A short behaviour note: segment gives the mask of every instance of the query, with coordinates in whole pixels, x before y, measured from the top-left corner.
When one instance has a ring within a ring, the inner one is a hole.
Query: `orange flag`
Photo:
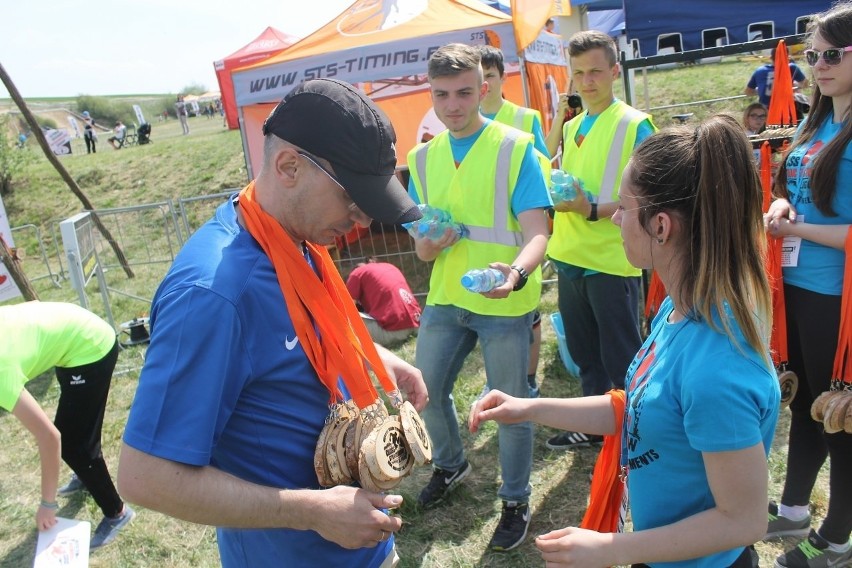
[[[557,14],[557,7],[554,0],[511,0],[510,4],[512,16],[514,32],[518,54],[523,54],[523,52],[540,34],[548,18]]]
[[[783,128],[797,125],[792,78],[790,71],[786,45],[785,40],[780,40],[776,48],[774,67],[774,78],[767,118],[767,126],[771,128]]]
[[[613,389],[609,391],[614,414],[616,429],[613,434],[605,436],[603,445],[595,465],[590,492],[590,502],[580,527],[601,532],[616,532],[619,528],[619,519],[625,485],[620,476],[620,465],[623,421],[626,408],[626,400],[625,391]]]
[[[779,367],[788,361],[787,342],[786,317],[781,260],[781,251],[782,239],[778,238],[768,237],[766,261],[766,271],[771,290],[773,314],[773,322],[770,340],[770,349],[774,366]],[[772,181],[771,168],[771,149],[768,141],[764,141],[761,147],[760,156],[760,177],[763,190],[763,212],[767,211],[772,201],[771,190]]]

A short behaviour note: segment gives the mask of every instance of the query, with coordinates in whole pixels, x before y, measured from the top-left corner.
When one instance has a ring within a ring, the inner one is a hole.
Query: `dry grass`
[[[429,467],[418,468],[399,488],[405,500],[400,512],[405,524],[397,540],[403,568],[488,567],[537,567],[543,564],[531,538],[562,526],[578,525],[585,510],[590,475],[596,458],[596,449],[582,449],[571,452],[551,452],[543,444],[556,431],[543,427],[536,427],[532,481],[533,488],[531,536],[524,545],[508,553],[491,553],[486,547],[500,516],[500,503],[496,495],[500,480],[497,462],[496,427],[489,422],[475,437],[465,433],[465,444],[474,472],[441,508],[424,511],[415,506],[418,491],[429,481]],[[7,472],[0,483],[0,567],[31,566],[36,537],[32,516],[40,494],[37,450],[31,437],[11,415],[0,411],[0,471]],[[136,519],[115,544],[91,554],[92,568],[113,566],[172,568],[217,566],[219,562],[214,529],[177,521],[152,511],[140,510]],[[144,345],[122,350],[110,394],[103,439],[108,464],[115,473],[120,440],[142,362]],[[542,350],[539,369],[543,396],[564,397],[580,395],[578,381],[564,370],[549,319],[544,317]],[[486,381],[477,349],[464,365],[454,392],[459,410],[466,409]],[[783,412],[770,459],[771,495],[778,498],[783,480],[789,412]],[[60,500],[60,515],[97,523],[102,516],[90,496],[84,493]],[[58,387],[52,375],[46,374],[27,386],[52,417],[58,398]],[[757,544],[763,566],[770,566],[777,555],[795,544],[793,540]],[[823,470],[812,498],[815,524],[825,515],[827,473]],[[543,297],[542,313],[555,312],[556,292],[550,288]],[[405,360],[414,361],[414,339],[395,349]],[[69,473],[63,465],[62,482]]]

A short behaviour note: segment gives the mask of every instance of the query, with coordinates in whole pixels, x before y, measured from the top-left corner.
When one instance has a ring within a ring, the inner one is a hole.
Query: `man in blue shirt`
[[[774,47],[771,51],[771,59],[772,63],[761,66],[752,74],[744,91],[744,95],[751,96],[757,95],[760,103],[768,107],[770,102],[774,80],[774,65],[776,50]],[[794,63],[790,61],[789,65],[794,87],[800,90],[806,89],[809,83],[807,78],[803,71]]]
[[[120,491],[128,500],[186,521],[217,526],[217,539],[223,567],[288,566],[353,566],[377,568],[395,562],[394,536],[402,521],[386,512],[401,505],[401,495],[375,493],[346,484],[321,491],[313,459],[340,370],[333,354],[343,347],[325,321],[348,325],[330,300],[307,303],[310,295],[325,300],[336,276],[328,273],[328,256],[309,254],[308,242],[326,246],[358,225],[368,226],[374,218],[387,224],[418,220],[419,211],[395,176],[395,134],[385,115],[363,93],[340,81],[323,79],[304,82],[285,97],[264,123],[264,160],[258,177],[242,192],[219,207],[214,216],[184,246],[154,297],[151,313],[151,341],[125,431],[118,475]],[[379,346],[380,363],[417,410],[425,407],[428,397],[419,371]],[[301,252],[312,271],[293,266],[284,273],[278,256],[261,245],[282,230],[297,258]],[[291,275],[300,271],[321,282],[315,291]],[[258,209],[269,219],[258,233],[252,221]]]

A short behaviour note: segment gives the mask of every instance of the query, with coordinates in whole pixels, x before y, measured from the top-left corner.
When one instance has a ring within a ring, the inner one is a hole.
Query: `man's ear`
[[[300,174],[303,162],[299,160],[299,155],[296,150],[288,146],[281,146],[275,153],[273,157],[274,171],[275,177],[288,185],[292,185]]]

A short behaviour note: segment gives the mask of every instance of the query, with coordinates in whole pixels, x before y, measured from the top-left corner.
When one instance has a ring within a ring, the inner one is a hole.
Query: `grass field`
[[[222,128],[220,119],[190,118],[191,135],[181,137],[178,122],[153,123],[152,144],[114,151],[102,140],[97,155],[86,155],[81,141],[74,141],[74,154],[62,161],[98,208],[132,205],[213,193],[244,184],[246,174],[239,133]],[[488,423],[479,434],[465,439],[474,472],[443,508],[425,512],[413,506],[418,492],[430,476],[429,468],[420,468],[400,486],[406,501],[401,510],[405,525],[397,540],[403,567],[522,567],[543,565],[531,539],[516,550],[505,554],[490,553],[486,546],[499,518],[500,509],[496,494],[500,474],[496,462],[496,426]],[[0,567],[31,567],[36,538],[32,517],[39,498],[38,456],[34,440],[10,414],[0,411],[0,539]],[[180,522],[148,510],[138,510],[138,517],[114,544],[91,555],[91,566],[176,568],[218,566],[214,529]],[[562,526],[579,524],[586,505],[589,475],[596,457],[596,451],[550,452],[543,443],[555,432],[539,426],[534,451],[531,537]],[[722,63],[648,72],[648,86],[651,107],[739,95],[757,61],[730,59]],[[80,207],[43,158],[35,158],[12,195],[3,198],[12,227],[32,222],[48,233],[49,224],[79,211]],[[111,391],[103,439],[108,464],[115,473],[121,436],[144,356],[144,345],[122,350]],[[568,375],[560,360],[553,330],[545,317],[539,372],[543,396],[579,396],[578,380]],[[459,410],[466,409],[486,381],[478,352],[466,362],[455,390]],[[789,412],[783,411],[770,459],[771,497],[778,498],[783,480]],[[711,113],[727,111],[738,117],[748,101],[737,99],[709,105],[668,109],[655,114],[657,126],[670,125],[674,114],[694,111],[696,120]],[[60,515],[98,523],[101,514],[90,497],[82,494],[60,499]],[[52,417],[58,398],[58,387],[51,373],[30,382],[28,388]],[[133,287],[141,296],[149,298],[168,265],[139,268]],[[41,279],[34,285],[43,300],[76,302],[76,295],[66,282],[60,289]],[[811,499],[816,522],[826,514],[826,476],[824,471]],[[794,542],[758,543],[763,566],[771,566],[773,558]],[[556,311],[556,290],[547,288],[540,309],[545,315]],[[123,315],[146,309],[143,301],[128,299],[118,302]],[[409,362],[414,360],[414,339],[396,349]],[[68,469],[63,466],[61,483],[67,479]]]

